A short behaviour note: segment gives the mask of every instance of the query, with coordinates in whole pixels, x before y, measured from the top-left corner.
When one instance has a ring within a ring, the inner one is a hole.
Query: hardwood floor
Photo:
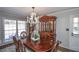
[[[16,50],[15,51],[15,47],[16,46],[12,45],[5,48],[1,49],[0,48],[0,52],[15,52]]]
[[[59,51],[66,52],[78,52],[67,48],[61,47],[59,47]]]
[[[0,52],[16,52],[15,47],[15,45],[13,45],[0,49]],[[29,52],[34,52],[30,49],[26,48],[26,51]],[[58,52],[62,52],[60,51],[58,50]]]
[[[0,52],[16,52],[15,45],[13,45],[0,49]],[[26,47],[27,52],[32,52],[32,50],[31,50],[27,48]]]

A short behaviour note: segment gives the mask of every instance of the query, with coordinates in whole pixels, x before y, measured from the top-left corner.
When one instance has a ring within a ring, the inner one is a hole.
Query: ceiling
[[[15,16],[19,18],[23,18],[27,16],[29,16],[32,11],[32,8],[30,7],[0,7],[0,13],[3,15]],[[35,7],[35,11],[37,14],[38,15],[45,15],[56,12],[69,9],[72,9],[72,7]],[[73,6],[73,8],[74,8],[74,7]]]

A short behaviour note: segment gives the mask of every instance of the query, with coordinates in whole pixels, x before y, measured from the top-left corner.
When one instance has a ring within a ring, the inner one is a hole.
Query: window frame
[[[77,30],[78,33],[75,33],[75,29],[74,28],[78,29],[79,27],[79,18],[78,16],[74,16],[73,19],[73,23],[72,21],[73,25],[73,29],[72,27],[73,31],[72,31],[74,35],[79,35],[79,31],[79,30]],[[74,23],[74,18],[78,18],[78,22],[75,21]],[[75,24],[78,25],[76,28],[75,25]]]
[[[14,20],[16,21],[15,25],[16,23],[16,37],[19,37],[18,32],[19,31],[18,28],[19,24],[18,26],[18,21],[24,21],[25,23],[25,31],[26,29],[26,21],[24,20]],[[7,42],[5,39],[5,20],[13,20],[11,19],[4,19],[4,40],[2,41]],[[13,40],[8,40],[8,42],[11,41]],[[9,31],[8,29],[7,31]]]

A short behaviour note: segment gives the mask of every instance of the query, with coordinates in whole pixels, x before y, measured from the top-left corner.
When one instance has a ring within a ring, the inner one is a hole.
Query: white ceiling
[[[19,18],[23,18],[27,16],[29,16],[32,11],[32,8],[30,7],[0,7],[0,13],[11,16],[15,16]],[[47,15],[47,14],[56,12],[68,9],[72,9],[72,7],[35,7],[35,11],[37,14],[38,15]],[[73,8],[74,8],[74,7],[73,6]]]

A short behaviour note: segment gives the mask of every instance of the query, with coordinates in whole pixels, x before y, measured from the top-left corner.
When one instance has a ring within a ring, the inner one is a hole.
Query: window
[[[73,34],[79,34],[79,17],[74,17],[73,20]]]
[[[26,25],[25,27],[26,23],[25,21],[21,21],[17,20],[19,21],[14,20],[10,20],[6,19],[4,21],[4,36],[5,42],[10,41],[14,40],[13,39],[13,36],[18,36],[19,37],[21,32],[24,31],[25,31],[25,29]]]
[[[16,36],[16,20],[9,20],[5,19],[4,22],[4,31],[5,37],[5,41],[9,41],[13,39],[11,38],[14,36]]]
[[[22,31],[26,31],[26,27],[25,29],[26,25],[26,22],[24,21],[18,21],[18,36],[20,36],[20,34]]]

